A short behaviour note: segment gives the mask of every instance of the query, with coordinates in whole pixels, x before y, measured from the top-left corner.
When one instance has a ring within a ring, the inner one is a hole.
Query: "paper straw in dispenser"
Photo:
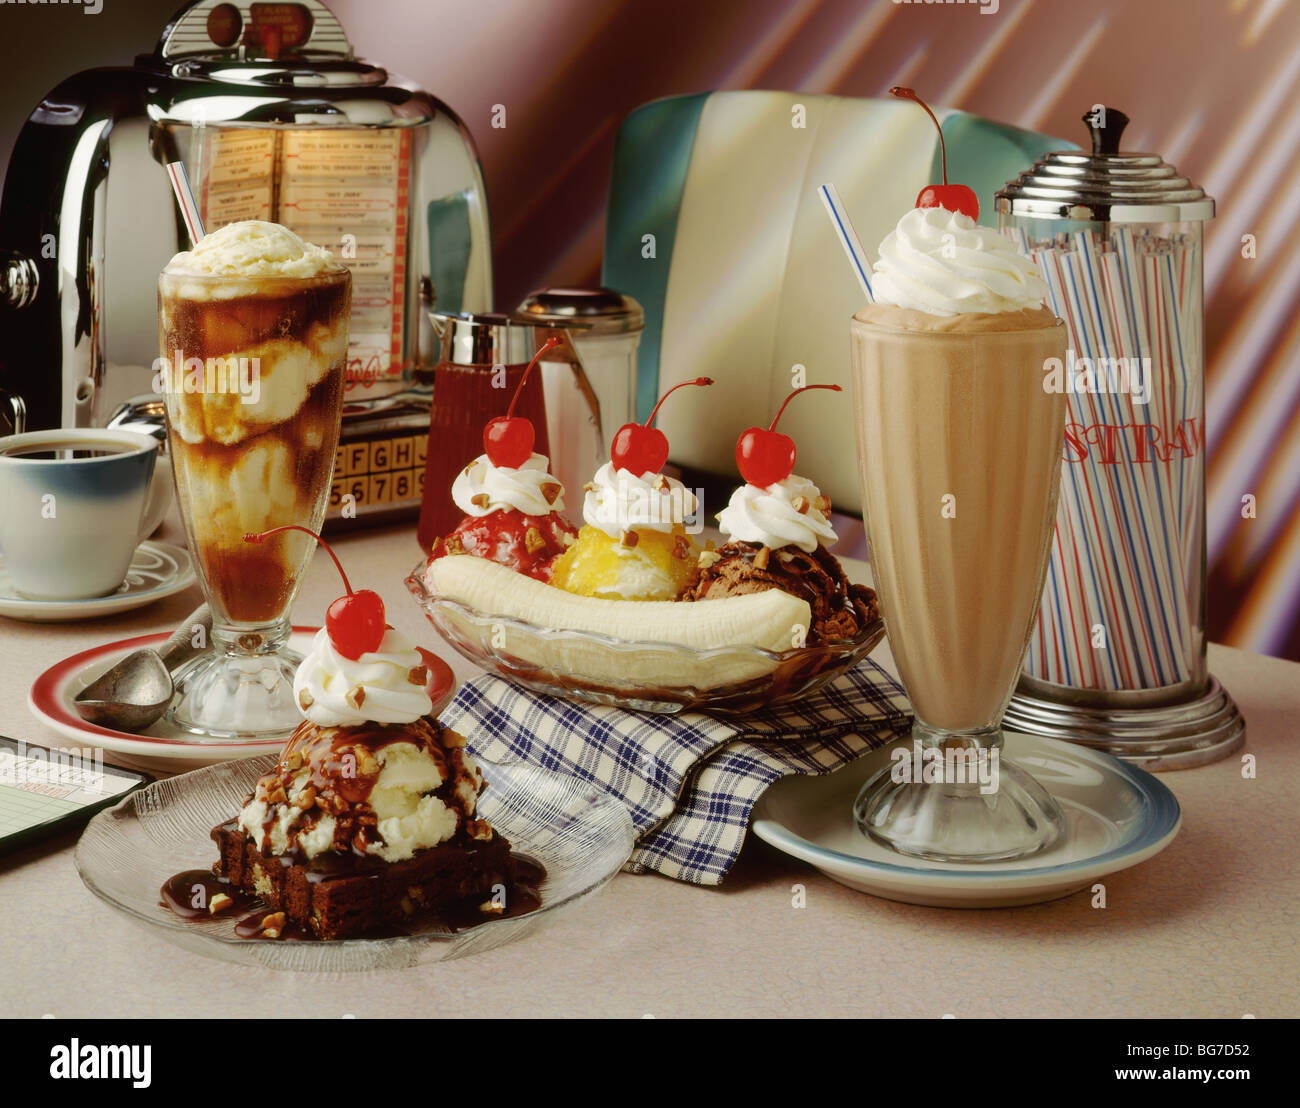
[[[1096,107],[1083,118],[1091,130],[1092,150],[1050,153],[996,195],[999,224],[1034,260],[1049,289],[1047,305],[1067,323],[1071,350],[1058,383],[1068,390],[1068,420],[1063,448],[1062,487],[1047,582],[1019,688],[1006,715],[1007,727],[1083,742],[1158,769],[1200,764],[1226,755],[1244,740],[1244,724],[1231,699],[1207,670],[1205,628],[1205,453],[1201,227],[1214,213],[1214,201],[1157,156],[1119,151],[1127,116],[1115,109]]]

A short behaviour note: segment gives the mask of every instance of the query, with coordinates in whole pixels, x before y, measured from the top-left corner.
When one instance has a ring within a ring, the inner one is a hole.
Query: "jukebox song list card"
[[[322,127],[285,130],[229,128],[197,130],[202,137],[193,161],[199,171],[201,213],[208,231],[241,219],[265,219],[282,223],[307,240],[330,249],[353,273],[349,352],[349,393],[354,396],[399,374],[402,366],[410,138],[406,129],[367,129]]]

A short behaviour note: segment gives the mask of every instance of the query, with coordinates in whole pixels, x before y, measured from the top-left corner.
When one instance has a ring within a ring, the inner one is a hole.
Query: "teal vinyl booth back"
[[[872,261],[879,241],[913,203],[921,186],[941,180],[938,135],[925,113],[912,103],[764,91],[703,93],[660,100],[639,107],[623,122],[616,141],[604,249],[603,284],[635,297],[645,309],[646,325],[638,356],[638,416],[644,420],[660,391],[701,374],[716,379],[712,390],[683,392],[661,411],[658,424],[670,437],[674,462],[713,473],[734,474],[734,442],[747,425],[766,425],[791,386],[793,366],[803,365],[808,383],[848,383],[849,318],[861,305],[861,293],[815,190],[833,181]],[[1044,153],[1074,144],[959,112],[937,109],[947,146],[949,178],[972,186],[981,200],[981,223],[994,225],[993,193]],[[821,392],[791,406],[780,427],[799,444],[798,471],[816,481],[844,511],[860,510],[848,399]]]

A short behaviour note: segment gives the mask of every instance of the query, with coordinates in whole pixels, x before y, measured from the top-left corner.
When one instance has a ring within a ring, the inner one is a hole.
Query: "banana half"
[[[571,594],[488,560],[470,555],[453,555],[434,560],[424,574],[429,591],[480,614],[476,619],[445,605],[439,608],[436,622],[447,622],[465,641],[476,642],[491,636],[490,649],[556,673],[600,683],[707,689],[765,676],[778,662],[746,648],[782,653],[804,644],[812,617],[808,603],[776,589],[739,597],[691,602],[607,600]],[[604,641],[548,632],[582,632],[619,641]],[[513,627],[507,620],[531,624],[532,628]],[[698,652],[719,652],[703,659]],[[493,616],[504,621],[493,626]]]

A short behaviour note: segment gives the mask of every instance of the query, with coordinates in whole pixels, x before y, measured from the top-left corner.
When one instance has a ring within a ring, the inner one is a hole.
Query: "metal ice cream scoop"
[[[160,718],[169,706],[173,693],[172,672],[188,660],[206,649],[212,622],[210,608],[204,603],[187,617],[160,648],[142,648],[127,655],[82,690],[74,699],[74,706],[81,717],[89,723],[128,733],[138,733]],[[203,627],[202,645],[194,646],[195,627]]]

